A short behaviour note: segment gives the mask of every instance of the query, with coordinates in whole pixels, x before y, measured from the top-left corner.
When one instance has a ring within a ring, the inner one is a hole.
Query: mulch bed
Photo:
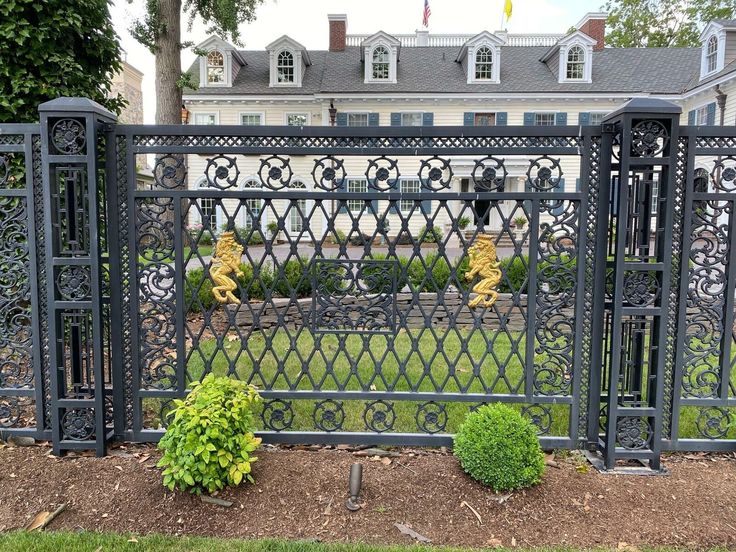
[[[673,545],[702,548],[715,545],[736,546],[736,455],[674,455],[664,458],[670,476],[652,477],[601,475],[587,466],[578,455],[558,459],[559,468],[548,467],[541,486],[513,494],[506,501],[468,478],[451,455],[433,451],[404,450],[390,461],[360,457],[347,450],[289,450],[269,448],[258,453],[260,459],[254,466],[255,486],[245,484],[218,495],[234,503],[230,508],[204,503],[194,495],[166,492],[155,464],[160,454],[151,446],[127,446],[115,449],[112,456],[102,459],[76,455],[55,459],[44,446],[0,449],[0,531],[22,528],[38,513],[68,503],[67,509],[50,524],[49,529],[202,535],[225,537],[263,537],[410,544],[413,538],[400,533],[394,523],[403,523],[436,544],[480,546],[570,545],[588,547],[632,548],[638,546]],[[345,509],[348,469],[355,460],[364,463],[363,509],[352,514]]]

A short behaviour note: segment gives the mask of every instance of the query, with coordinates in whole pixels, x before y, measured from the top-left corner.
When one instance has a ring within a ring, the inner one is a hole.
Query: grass
[[[488,326],[484,332],[438,329],[402,329],[395,336],[315,335],[304,329],[300,331],[256,331],[243,342],[233,331],[221,340],[207,339],[200,341],[196,347],[188,347],[187,372],[190,380],[200,380],[208,366],[216,375],[234,375],[263,389],[289,389],[289,382],[298,390],[344,390],[451,392],[517,394],[524,392],[523,370],[526,342],[525,334],[500,332],[494,336],[494,329]],[[418,401],[398,401],[393,401],[395,415],[394,432],[417,432]],[[290,430],[315,431],[313,416],[318,400],[294,400],[292,406],[294,415]],[[342,431],[367,431],[363,416],[367,400],[347,400],[343,403],[344,415]],[[446,402],[447,423],[443,432],[455,433],[475,402]],[[551,421],[549,436],[569,436],[569,405],[550,405]],[[700,410],[696,407],[683,407],[680,414],[679,438],[701,438],[697,427]],[[149,428],[158,426],[160,401],[146,398],[144,405]],[[736,438],[736,425],[729,430],[725,438]],[[387,354],[389,340],[393,342],[394,354]],[[519,397],[515,408],[524,408],[523,397]],[[536,354],[536,363],[541,364],[545,356]],[[730,376],[736,384],[736,370]],[[445,355],[438,353],[440,342]],[[456,366],[453,374],[449,369],[450,364]],[[399,364],[406,364],[403,375]],[[260,429],[265,429],[259,416]]]
[[[212,256],[213,246],[209,245],[199,245],[192,254],[191,247],[183,247],[183,258],[185,262],[188,260],[193,261],[191,260],[197,261],[197,254],[203,258]],[[143,255],[139,255],[139,263],[146,265],[150,264],[152,261]],[[162,258],[160,262],[164,262],[168,263],[173,261],[172,257]],[[145,253],[149,256],[155,253],[149,250]]]
[[[404,552],[420,549],[417,545],[399,545],[381,546],[358,543],[354,544],[328,544],[303,541],[267,540],[243,540],[197,537],[174,537],[154,535],[134,537],[137,542],[129,542],[132,536],[126,535],[88,532],[80,533],[55,532],[41,533],[13,532],[0,535],[0,549],[6,552],[85,552],[128,551],[169,552],[173,551],[208,552],[215,550],[222,552]],[[566,547],[542,547],[531,548],[495,549],[502,550],[546,552],[575,552],[581,549]],[[480,549],[439,547],[430,547],[433,552],[466,552]],[[641,552],[674,552],[674,548],[640,548]],[[727,550],[713,548],[713,552]],[[596,548],[600,551],[612,549]]]
[[[317,386],[323,390],[407,391],[487,393],[490,388],[497,394],[524,393],[523,366],[526,344],[526,334],[487,333],[440,329],[435,332],[419,328],[399,331],[396,335],[314,335],[305,330],[298,332],[254,332],[244,343],[232,333],[219,344],[216,339],[207,339],[188,349],[187,370],[190,380],[200,380],[208,366],[217,375],[234,375],[263,389],[289,389],[289,381],[298,390],[311,390]],[[416,416],[419,403],[410,401],[394,401],[396,419],[392,431],[418,432]],[[343,402],[345,420],[341,429],[348,431],[367,431],[363,417],[366,400]],[[314,430],[313,413],[318,401],[301,400],[293,402],[294,416],[291,430]],[[454,433],[476,402],[444,402],[447,414],[446,432]],[[549,435],[568,435],[569,405],[551,405],[552,425]],[[159,402],[153,401],[147,409],[150,416],[158,416]],[[393,342],[394,354],[387,354],[389,339]],[[454,374],[448,369],[448,365],[455,365]],[[444,354],[438,354],[439,343]],[[405,363],[404,374],[399,368]]]

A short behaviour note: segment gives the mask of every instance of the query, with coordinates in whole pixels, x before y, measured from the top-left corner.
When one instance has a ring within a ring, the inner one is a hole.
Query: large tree
[[[181,51],[192,45],[181,41],[181,18],[186,15],[190,30],[194,21],[199,17],[208,27],[208,31],[234,43],[239,44],[239,24],[253,20],[255,16],[255,8],[264,0],[146,0],[146,14],[134,24],[131,32],[136,39],[150,50],[155,56],[156,110],[156,124],[177,124],[181,122],[182,88],[189,84],[188,76],[182,73],[181,62]]]
[[[699,45],[699,35],[705,25],[715,19],[732,19],[736,13],[736,0],[610,0],[602,7],[608,13],[606,43],[614,47],[682,47]]]
[[[108,0],[0,0],[0,122],[30,122],[38,120],[38,104],[60,96],[81,96],[90,98],[118,113],[124,104],[122,97],[108,98],[112,75],[121,69],[121,53],[119,43],[110,20]]]

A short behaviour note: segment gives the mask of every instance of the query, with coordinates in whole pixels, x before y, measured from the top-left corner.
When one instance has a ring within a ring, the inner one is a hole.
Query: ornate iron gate
[[[256,383],[265,399],[260,417],[266,442],[446,445],[466,413],[481,403],[500,401],[515,405],[536,425],[544,446],[602,450],[608,468],[633,457],[658,470],[661,449],[733,449],[733,383],[734,265],[730,243],[736,175],[736,144],[729,128],[679,127],[679,108],[665,102],[634,100],[609,117],[602,127],[391,128],[125,126],[88,100],[62,99],[42,106],[40,125],[0,125],[0,181],[3,308],[0,423],[3,433],[24,433],[53,440],[55,451],[94,447],[102,455],[108,439],[157,440],[165,429],[169,404],[210,371]],[[137,161],[146,154],[156,158],[153,183],[137,178]]]

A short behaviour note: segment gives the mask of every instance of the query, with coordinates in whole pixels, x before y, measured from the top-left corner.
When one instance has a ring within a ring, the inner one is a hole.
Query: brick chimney
[[[601,12],[592,12],[585,15],[581,21],[576,26],[576,28],[597,41],[597,43],[593,49],[596,50],[602,50],[605,45],[605,35],[606,21],[608,14]]]
[[[345,50],[346,44],[347,22],[347,14],[328,14],[329,28],[329,51],[337,52]]]

